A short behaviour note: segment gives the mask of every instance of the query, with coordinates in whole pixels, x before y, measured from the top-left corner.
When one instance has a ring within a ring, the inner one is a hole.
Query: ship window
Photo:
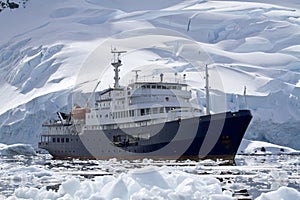
[[[140,110],[141,116],[145,115],[145,109],[142,109]]]
[[[158,112],[158,108],[152,108],[152,112],[153,114],[157,114]]]
[[[57,138],[57,142],[59,143],[60,142],[60,138]]]
[[[164,113],[164,108],[162,106],[160,109],[160,113]]]
[[[132,117],[134,116],[134,110],[129,110],[129,116]]]
[[[69,143],[69,138],[66,138],[66,143]]]
[[[64,138],[61,138],[61,142],[64,143]]]
[[[166,107],[166,112],[168,113],[170,111],[170,107]]]
[[[158,85],[157,88],[160,89],[163,87],[160,85]]]
[[[156,87],[156,85],[152,85],[152,87],[150,88],[155,89]]]
[[[52,138],[52,142],[55,143],[56,142],[56,138]]]
[[[150,108],[146,108],[146,115],[149,115],[150,113]]]
[[[150,89],[150,85],[146,85],[146,88],[149,89]]]
[[[142,126],[146,126],[147,124],[147,122],[145,121],[143,121],[139,124]]]

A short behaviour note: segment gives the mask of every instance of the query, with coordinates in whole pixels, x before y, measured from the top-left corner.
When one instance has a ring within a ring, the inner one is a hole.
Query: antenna
[[[246,93],[247,88],[248,87],[244,86],[244,98],[245,108],[247,108],[247,104]]]
[[[160,82],[163,82],[163,78],[164,74],[162,72],[160,75]]]
[[[126,53],[126,51],[119,51],[115,48],[111,50],[111,53],[113,53],[113,60],[111,64],[114,68],[115,75],[114,78],[115,82],[114,84],[114,88],[118,88],[120,87],[119,82],[120,78],[119,77],[119,71],[120,71],[119,67],[122,66],[120,58],[120,56],[122,53]]]
[[[208,67],[206,64],[205,69],[206,74],[205,72],[206,86],[205,85],[206,90],[206,114],[209,115],[210,113],[210,101],[209,86],[209,76],[208,71]]]
[[[135,72],[135,82],[139,81],[138,80],[138,75],[139,77],[138,72],[142,71],[140,70],[132,70],[132,72]]]
[[[89,97],[86,103],[86,107],[88,107],[91,99],[92,97],[95,93],[95,92],[101,81],[98,81],[94,89],[93,90],[93,91]]]

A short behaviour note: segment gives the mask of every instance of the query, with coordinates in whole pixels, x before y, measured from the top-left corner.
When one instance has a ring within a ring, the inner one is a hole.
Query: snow
[[[191,161],[179,162],[170,161],[160,162],[155,162],[150,160],[136,161],[132,162],[126,161],[117,161],[114,159],[107,161],[82,161],[78,160],[62,161],[49,160],[45,163],[37,156],[29,166],[22,166],[28,162],[28,158],[24,157],[15,162],[2,160],[1,179],[6,185],[17,186],[10,194],[3,198],[12,200],[17,199],[101,199],[168,199],[172,200],[185,199],[239,199],[237,195],[234,191],[238,191],[244,188],[248,190],[251,199],[298,199],[300,194],[297,190],[297,180],[299,183],[299,175],[295,166],[300,163],[296,156],[281,160],[281,155],[277,161],[275,157],[253,157],[253,159],[244,159],[245,164],[234,166],[225,166],[220,163],[209,160],[198,162]],[[84,172],[91,173],[95,177],[84,178]],[[80,174],[74,173],[78,171],[81,167]],[[3,191],[3,186],[0,186],[0,192]],[[255,194],[255,190],[260,192]],[[254,188],[251,187],[251,181]],[[287,187],[289,185],[293,187]]]
[[[18,155],[35,156],[36,154],[36,153],[34,149],[31,145],[27,144],[14,144],[10,145],[2,144],[0,142],[0,156],[9,156]]]
[[[175,0],[167,1],[159,0],[149,3],[135,1],[130,3],[119,0],[113,2],[85,0],[75,1],[62,1],[30,0],[24,8],[1,11],[0,16],[1,31],[0,40],[0,91],[2,95],[0,101],[0,141],[7,144],[20,143],[30,143],[36,148],[43,121],[53,117],[58,110],[69,112],[74,102],[73,93],[83,88],[93,88],[97,80],[101,79],[101,90],[112,84],[112,70],[109,66],[111,56],[109,52],[112,46],[127,50],[121,71],[121,82],[126,85],[131,78],[131,70],[156,66],[154,73],[158,74],[159,70],[171,73],[178,70],[179,76],[185,73],[189,82],[201,93],[200,88],[204,88],[203,65],[210,64],[212,99],[213,112],[239,109],[244,99],[243,94],[244,86],[247,86],[247,107],[251,109],[254,117],[245,137],[246,139],[267,141],[299,150],[300,92],[300,49],[299,2],[295,0],[269,2],[260,0],[246,1],[181,1]],[[203,98],[199,97],[204,107]]]
[[[173,169],[166,167],[152,167],[152,166],[139,169],[131,169],[128,174],[122,173],[118,177],[106,176],[97,177],[93,180],[87,180],[81,181],[77,178],[70,178],[61,184],[57,192],[50,190],[48,192],[44,186],[40,189],[24,187],[16,189],[13,196],[12,196],[7,199],[45,199],[45,195],[49,199],[123,199],[121,200],[130,199],[170,199],[174,200],[179,199],[228,199],[235,199],[231,196],[228,195],[231,193],[222,192],[221,184],[216,178],[208,177],[199,177],[180,171],[174,171]]]
[[[284,187],[280,187],[278,190],[270,192],[263,194],[257,198],[256,199],[256,200],[260,200],[277,199],[300,199],[300,192],[292,188]]]
[[[238,150],[238,154],[248,154],[255,155],[280,154],[295,154],[300,155],[300,151],[295,150],[291,148],[273,144],[265,142],[259,141],[252,141],[245,139],[243,139],[241,144]]]

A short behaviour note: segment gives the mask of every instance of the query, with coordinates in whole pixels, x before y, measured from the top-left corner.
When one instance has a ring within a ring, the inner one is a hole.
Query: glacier
[[[17,143],[27,143],[37,147],[39,136],[42,130],[42,122],[55,117],[57,111],[70,112],[77,89],[86,84],[95,85],[98,78],[102,77],[100,87],[104,88],[113,82],[112,76],[107,76],[110,58],[109,51],[112,45],[126,47],[131,50],[124,58],[124,77],[129,75],[132,66],[165,65],[181,73],[186,73],[188,78],[192,77],[191,84],[204,88],[204,81],[197,75],[202,74],[201,69],[196,74],[190,64],[178,59],[175,55],[195,52],[195,47],[188,49],[183,45],[192,44],[202,48],[214,67],[210,69],[211,76],[216,73],[221,84],[211,84],[212,99],[217,99],[221,95],[225,96],[226,102],[225,108],[220,108],[217,101],[212,100],[212,110],[217,113],[220,109],[237,110],[245,98],[243,94],[245,85],[247,89],[246,97],[247,107],[251,109],[254,118],[245,136],[246,139],[266,141],[300,150],[298,142],[300,138],[300,5],[297,0],[267,2],[262,0],[242,1],[215,1],[195,0],[185,1],[173,0],[169,1],[157,0],[150,3],[136,0],[130,2],[119,0],[113,2],[109,1],[80,0],[75,2],[69,0],[63,1],[29,0],[24,8],[2,10],[0,14],[1,33],[0,38],[0,90],[1,94],[0,121],[0,143],[12,144]],[[203,90],[199,89],[199,100],[205,105],[203,98]],[[161,46],[168,50],[168,55],[158,50]],[[85,71],[86,65],[93,65],[90,72]],[[198,60],[196,53],[190,60]]]

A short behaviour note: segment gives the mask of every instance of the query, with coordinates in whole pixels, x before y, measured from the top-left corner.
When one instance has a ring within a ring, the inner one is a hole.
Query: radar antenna
[[[140,70],[132,70],[132,72],[135,72],[135,82],[138,82],[138,76],[139,78],[138,72],[142,71]]]
[[[247,94],[246,90],[247,92],[247,88],[248,87],[244,86],[244,98],[245,108],[249,107],[248,106],[247,103],[246,94],[247,96],[246,92]]]
[[[111,52],[113,55],[113,59],[111,64],[114,68],[115,75],[114,78],[115,82],[114,84],[114,88],[118,88],[120,87],[119,82],[120,78],[119,77],[119,71],[120,71],[119,67],[122,66],[120,58],[120,56],[122,53],[126,53],[126,51],[119,51],[115,48],[111,50]]]

